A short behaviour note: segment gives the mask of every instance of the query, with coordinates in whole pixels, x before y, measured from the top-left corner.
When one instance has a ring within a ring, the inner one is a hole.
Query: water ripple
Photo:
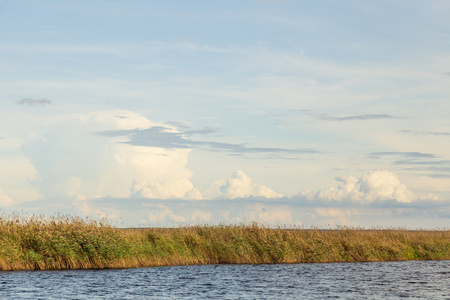
[[[220,265],[190,266],[113,270],[45,271],[0,272],[0,299],[7,299],[141,299],[294,299],[442,299],[450,299],[450,261],[408,261],[402,262],[351,263],[271,265]]]

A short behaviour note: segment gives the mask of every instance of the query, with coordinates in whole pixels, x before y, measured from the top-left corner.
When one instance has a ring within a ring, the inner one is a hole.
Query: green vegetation
[[[268,228],[258,224],[244,225],[210,226],[203,225],[189,226],[171,229],[154,228],[144,229],[117,229],[105,223],[64,216],[49,218],[9,216],[0,218],[0,270],[88,269],[93,268],[121,268],[178,265],[236,263],[291,263],[346,262],[407,260],[450,260],[450,230],[426,231],[422,230],[384,229],[365,230],[356,228],[341,228],[334,230],[291,228]]]

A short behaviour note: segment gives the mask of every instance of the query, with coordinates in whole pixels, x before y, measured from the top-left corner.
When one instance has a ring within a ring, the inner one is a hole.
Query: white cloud
[[[291,209],[287,207],[281,206],[280,207],[276,206],[269,206],[258,203],[249,207],[247,211],[244,215],[244,219],[247,219],[251,221],[262,222],[260,223],[273,225],[280,224],[292,224],[293,219],[291,213]],[[301,225],[301,222],[297,221],[297,225]]]
[[[166,199],[167,198],[185,198],[194,199],[201,198],[201,194],[195,189],[190,181],[192,174],[186,167],[190,149],[167,149],[156,147],[133,146],[125,143],[127,137],[102,137],[95,133],[107,130],[128,130],[167,125],[150,121],[139,114],[129,111],[118,110],[114,111],[102,111],[86,114],[60,116],[51,121],[47,127],[29,137],[23,148],[31,163],[37,171],[40,179],[36,184],[43,195],[47,198],[72,199],[81,212],[86,213],[89,209],[81,199],[89,199],[109,196],[114,197],[127,198],[131,196]]]
[[[350,219],[355,215],[355,210],[348,209],[332,208],[315,208],[315,212],[321,219],[322,224],[326,226],[338,225],[353,226],[357,226],[358,224]]]
[[[206,223],[210,221],[211,221],[212,215],[212,213],[198,209],[191,214],[191,218],[189,218],[193,221],[202,223]]]
[[[178,178],[173,178],[166,180],[157,182],[151,181],[141,182],[143,181],[138,179],[138,182],[134,182],[131,188],[132,197],[154,198],[163,199],[175,198],[194,199],[201,199],[202,197],[201,193],[196,189],[194,188],[192,184],[188,179],[184,178],[176,179]]]
[[[78,212],[86,216],[90,214],[91,210],[87,201],[88,200],[86,196],[82,195],[78,195],[73,199],[72,203],[74,207],[78,210]]]
[[[151,210],[148,214],[148,218],[149,222],[154,223],[164,223],[162,222],[170,221],[178,223],[186,222],[186,218],[180,215],[178,215],[174,214],[172,209],[165,205],[160,204],[157,204],[153,205],[147,205],[145,206]]]
[[[244,198],[253,196],[255,197],[278,198],[283,196],[278,193],[263,185],[256,183],[252,182],[252,179],[246,175],[242,170],[236,170],[231,177],[225,180],[220,180],[213,183],[212,189],[207,194],[211,196],[219,196],[231,199],[238,198]]]
[[[72,197],[78,194],[79,189],[80,191],[82,181],[81,180],[79,177],[71,177],[67,179],[62,188],[66,192],[67,196]]]
[[[4,193],[2,189],[0,189],[0,206],[9,206],[13,204],[13,202],[11,198],[7,195]]]
[[[339,201],[347,201],[363,203],[368,203],[376,201],[396,200],[399,202],[408,203],[417,199],[413,192],[408,189],[405,185],[401,183],[397,175],[387,170],[374,170],[365,174],[359,179],[353,176],[341,177],[337,177],[336,180],[341,183],[336,187],[334,187],[323,189],[317,192],[313,192],[308,190],[304,190],[298,195],[301,197],[305,197],[311,201],[317,200],[320,201],[330,201],[334,200]]]
[[[106,208],[108,209],[96,209],[96,213],[101,219],[112,220],[116,220],[118,219],[120,215],[120,210],[110,209]]]
[[[386,170],[377,170],[364,174],[360,181],[360,189],[364,194],[365,198],[367,202],[371,202],[375,200],[383,200],[396,199],[397,201],[407,203],[413,201],[415,198],[414,194],[403,184],[399,180],[398,176]]]
[[[11,158],[0,158],[0,181],[2,185],[2,192],[0,192],[0,205],[6,206],[19,204],[23,202],[36,200],[42,197],[41,195],[37,190],[32,183],[39,179],[37,171],[30,163],[28,159],[22,156]]]

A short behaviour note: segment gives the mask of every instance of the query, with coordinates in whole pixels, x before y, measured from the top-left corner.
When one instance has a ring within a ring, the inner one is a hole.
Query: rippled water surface
[[[408,261],[402,262],[352,263],[270,265],[211,265],[109,270],[0,272],[0,299],[402,299],[450,299],[450,261]]]

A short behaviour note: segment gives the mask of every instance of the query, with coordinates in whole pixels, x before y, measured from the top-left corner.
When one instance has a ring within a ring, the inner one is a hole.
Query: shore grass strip
[[[119,229],[102,222],[67,216],[59,216],[51,218],[39,217],[21,217],[13,215],[0,217],[0,270],[37,270],[127,268],[203,264],[237,264],[359,262],[411,260],[450,260],[450,230],[412,230],[385,228],[366,230],[358,228],[340,228],[331,230],[296,228],[271,228],[255,223],[248,225],[226,225],[214,226],[200,225],[175,228]]]

